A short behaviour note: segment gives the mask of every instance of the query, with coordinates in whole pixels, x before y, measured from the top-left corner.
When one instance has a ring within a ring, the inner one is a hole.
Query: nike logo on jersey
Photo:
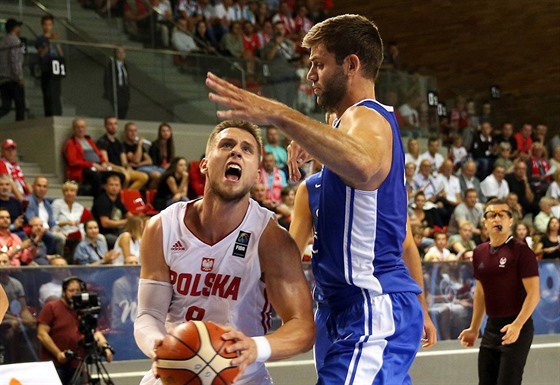
[[[176,241],[171,248],[171,251],[184,251],[186,250],[182,243],[180,241]]]
[[[321,184],[315,184],[315,188],[320,188],[321,186]]]

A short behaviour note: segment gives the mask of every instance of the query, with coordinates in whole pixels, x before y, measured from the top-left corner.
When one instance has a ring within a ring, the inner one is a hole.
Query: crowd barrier
[[[0,282],[4,282],[6,273],[19,280],[24,286],[28,308],[37,317],[42,307],[39,295],[41,286],[72,275],[77,276],[87,283],[88,291],[98,294],[100,308],[92,310],[96,318],[97,327],[106,335],[109,342],[116,350],[115,360],[125,360],[145,358],[137,347],[133,337],[133,323],[137,313],[137,290],[140,268],[136,266],[105,267],[80,267],[70,266],[66,268],[38,267],[0,268]],[[425,263],[423,267],[425,290],[431,316],[437,328],[440,340],[457,338],[459,332],[469,325],[471,316],[475,281],[472,272],[472,263]],[[533,316],[536,334],[553,334],[560,333],[560,261],[543,261],[539,263],[541,300]],[[22,324],[15,326],[4,322],[0,327],[0,362],[7,363],[25,362],[38,360],[40,345],[36,337],[36,326]],[[307,263],[305,267],[307,279],[313,280]],[[18,312],[18,306],[11,305],[12,314]],[[279,327],[280,323],[276,318],[275,327]]]

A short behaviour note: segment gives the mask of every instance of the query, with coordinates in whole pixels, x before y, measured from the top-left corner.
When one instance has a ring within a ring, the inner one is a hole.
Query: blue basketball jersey
[[[407,201],[404,172],[404,153],[399,130],[392,107],[382,105],[374,100],[366,99],[356,104],[375,110],[389,122],[392,130],[392,165],[389,173],[379,188],[373,191],[364,191],[349,187],[335,173],[325,166],[321,173],[312,177],[312,186],[308,184],[310,208],[314,216],[315,236],[313,247],[312,266],[318,292],[322,295],[329,305],[335,307],[346,306],[351,298],[359,299],[361,290],[366,290],[372,296],[390,293],[405,292],[421,293],[420,288],[411,277],[402,259],[402,244],[406,235]]]

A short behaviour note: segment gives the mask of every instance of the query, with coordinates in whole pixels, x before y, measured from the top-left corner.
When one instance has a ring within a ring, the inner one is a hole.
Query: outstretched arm
[[[403,243],[403,259],[412,277],[418,284],[423,291],[418,295],[418,299],[422,307],[424,316],[424,335],[422,347],[428,348],[437,342],[437,334],[436,329],[429,315],[428,308],[425,298],[422,270],[419,252],[414,242],[410,223],[407,219],[407,232],[405,240]]]
[[[303,256],[303,254],[310,238],[313,234],[312,212],[310,212],[308,200],[308,191],[305,181],[299,184],[296,193],[294,203],[294,208],[289,230],[290,234],[294,239],[299,250],[300,256]]]

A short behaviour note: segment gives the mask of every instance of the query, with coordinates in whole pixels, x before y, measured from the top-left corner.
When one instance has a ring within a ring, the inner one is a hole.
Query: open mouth
[[[240,178],[242,173],[241,168],[239,165],[235,164],[231,164],[227,166],[225,174],[226,179],[230,181],[239,181]]]

